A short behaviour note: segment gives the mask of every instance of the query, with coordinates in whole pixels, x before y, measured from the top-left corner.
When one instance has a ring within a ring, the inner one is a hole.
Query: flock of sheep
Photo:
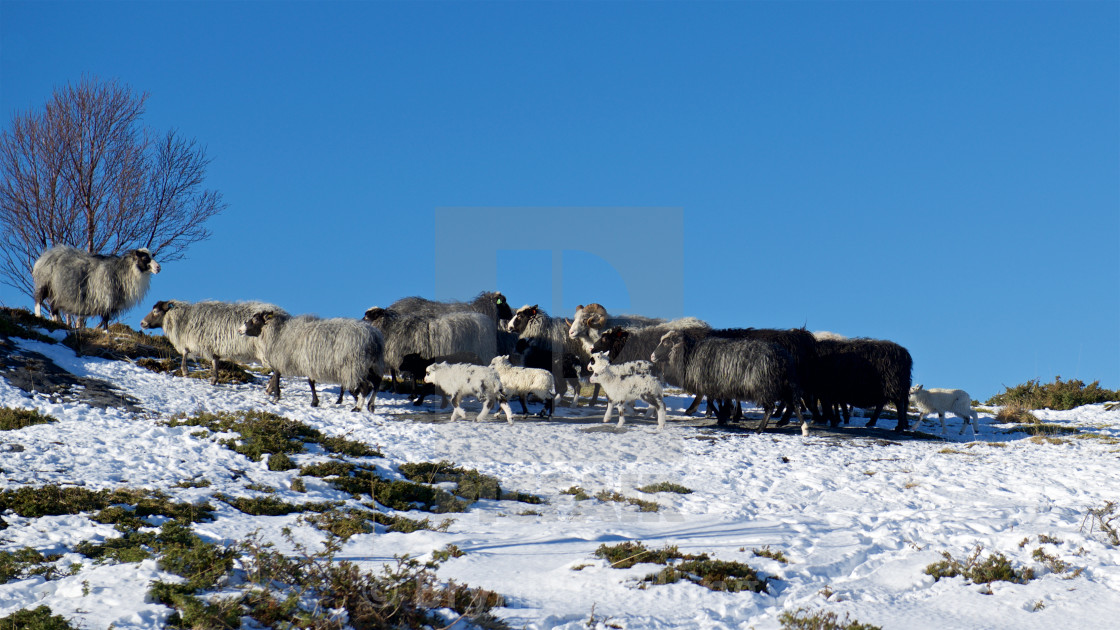
[[[545,402],[540,414],[552,415],[555,400],[572,390],[570,405],[578,406],[581,379],[596,385],[590,404],[595,404],[601,387],[607,398],[606,423],[617,406],[620,426],[634,401],[646,402],[664,427],[663,382],[697,396],[685,413],[693,413],[705,397],[721,424],[741,414],[741,401],[752,401],[764,409],[759,432],[780,412],[779,426],[796,414],[806,435],[811,418],[837,426],[852,406],[873,409],[868,425],[873,427],[886,403],[898,409],[897,431],[908,430],[907,408],[912,399],[921,414],[938,413],[945,432],[944,413],[952,412],[978,428],[967,392],[911,387],[912,358],[906,348],[886,340],[844,338],[830,333],[811,333],[803,329],[714,329],[699,319],[688,317],[669,321],[639,316],[611,316],[601,304],[580,305],[571,320],[552,317],[534,304],[513,311],[502,293],[484,292],[470,302],[437,302],[413,296],[367,310],[362,320],[291,315],[275,305],[261,302],[158,301],[140,324],[145,329],[160,328],[183,357],[181,368],[185,375],[190,354],[212,361],[215,383],[218,361],[258,362],[273,371],[265,393],[280,398],[280,375],[309,378],[313,407],[319,404],[315,383],[340,384],[338,404],[348,390],[356,400],[355,411],[374,408],[375,395],[386,373],[396,387],[398,376],[407,372],[452,397],[452,420],[465,415],[461,400],[472,395],[483,404],[477,419],[482,421],[496,404],[513,423],[509,399],[518,398],[526,415],[528,395]],[[146,248],[115,256],[91,255],[66,246],[56,246],[44,252],[33,267],[35,311],[39,317],[46,303],[55,319],[100,316],[106,330],[110,319],[139,303],[148,290],[150,275],[161,269]]]

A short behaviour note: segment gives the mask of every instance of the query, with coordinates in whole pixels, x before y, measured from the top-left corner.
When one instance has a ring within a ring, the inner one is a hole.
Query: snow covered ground
[[[804,439],[798,430],[762,433],[716,428],[678,415],[689,399],[672,396],[667,402],[677,414],[660,433],[652,420],[630,420],[623,431],[602,431],[601,412],[559,408],[556,419],[451,423],[429,403],[419,413],[401,397],[379,395],[377,415],[353,413],[330,403],[312,410],[306,381],[285,378],[285,396],[279,404],[266,401],[260,385],[220,385],[157,374],[125,362],[76,357],[68,348],[19,339],[18,346],[41,353],[75,374],[108,380],[138,400],[147,414],[32,399],[0,378],[0,407],[35,407],[61,422],[0,433],[0,489],[52,484],[160,489],[179,500],[196,500],[220,493],[249,496],[249,483],[273,487],[281,500],[345,500],[347,496],[310,477],[304,494],[289,490],[294,471],[273,472],[188,427],[168,427],[160,422],[179,412],[264,409],[382,449],[386,470],[407,462],[448,460],[498,478],[504,488],[539,494],[547,505],[482,500],[443,532],[385,533],[352,536],[338,556],[374,568],[404,553],[422,557],[452,542],[467,554],[444,562],[438,576],[505,594],[510,604],[496,612],[514,628],[585,628],[590,616],[622,628],[778,628],[783,609],[830,610],[889,630],[943,628],[1108,628],[1120,617],[1120,550],[1087,526],[1087,511],[1120,498],[1120,410],[1095,405],[1068,411],[1037,411],[1042,420],[1079,429],[1096,437],[1034,442],[983,412],[976,439],[952,417],[947,440],[899,439],[891,432],[863,430],[861,418],[839,432],[819,431]],[[152,560],[137,564],[100,565],[85,561],[78,574],[49,582],[36,577],[0,585],[0,617],[43,603],[81,628],[159,628],[172,611],[144,599],[149,582],[162,574]],[[744,562],[772,580],[769,594],[714,592],[686,582],[638,589],[635,580],[660,568],[649,564],[618,571],[592,554],[599,545],[630,540]],[[0,537],[0,552],[29,546],[45,553],[69,553],[78,542],[116,536],[114,529],[80,516],[24,518],[8,513]],[[1027,584],[993,583],[991,590],[958,577],[936,582],[922,571],[946,552],[963,559],[979,545],[1039,574]],[[218,518],[193,528],[208,541],[238,541],[254,532],[286,549],[280,529],[295,525],[298,515],[260,518],[214,500]],[[605,489],[660,503],[660,512],[639,512],[635,506],[576,498],[559,492],[577,484],[592,493]],[[1031,553],[1040,548],[1082,570],[1076,577],[1050,572]],[[642,494],[636,487],[662,480],[687,486],[692,494]],[[322,532],[295,526],[295,541],[315,546]],[[788,564],[753,554],[766,546],[787,556]],[[173,487],[202,477],[212,482],[208,488]],[[936,415],[919,429],[939,434]],[[293,458],[300,464],[322,457],[306,453]],[[71,553],[62,562],[84,560]]]

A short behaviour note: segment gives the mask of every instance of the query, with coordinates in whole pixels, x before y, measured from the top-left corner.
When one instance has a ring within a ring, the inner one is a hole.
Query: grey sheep
[[[284,311],[275,305],[262,302],[246,302],[232,303],[216,301],[205,301],[193,303],[178,300],[158,301],[140,323],[141,329],[162,329],[167,339],[182,356],[181,375],[187,376],[187,361],[190,353],[212,362],[211,384],[218,384],[218,364],[220,359],[241,363],[263,362],[260,356],[258,339],[239,334],[239,327],[256,313],[266,311],[286,315]]]
[[[280,396],[279,375],[308,377],[312,394],[311,407],[317,407],[319,402],[315,387],[316,382],[336,383],[355,394],[358,400],[354,411],[374,410],[375,393],[384,371],[383,343],[380,331],[364,322],[346,318],[323,319],[308,315],[294,317],[282,312],[265,311],[254,313],[239,329],[240,334],[260,338],[260,356],[265,365],[274,371],[270,385],[271,392],[278,400]]]
[[[453,313],[471,312],[483,314],[493,322],[493,333],[495,337],[496,355],[513,353],[517,337],[504,330],[502,323],[510,320],[513,314],[507,298],[500,292],[493,292],[482,292],[472,300],[467,302],[455,301],[437,301],[415,296],[402,298],[390,304],[389,309],[401,313],[411,315],[435,316]]]
[[[98,316],[102,318],[101,326],[107,331],[109,320],[140,302],[148,291],[151,274],[158,274],[161,266],[151,256],[149,250],[141,248],[117,256],[92,254],[64,245],[56,245],[43,253],[33,266],[35,313],[41,318],[43,302],[47,302],[55,320],[60,320],[62,313],[77,317]]]
[[[365,312],[364,319],[380,330],[385,340],[385,362],[390,371],[395,389],[401,363],[407,355],[417,353],[424,359],[467,352],[476,354],[482,361],[488,363],[496,354],[496,343],[493,324],[484,314],[472,312],[455,312],[438,315],[416,315],[373,306]]]
[[[679,383],[682,388],[694,394],[703,394],[715,399],[751,400],[763,407],[764,415],[757,428],[758,432],[764,430],[774,410],[774,402],[780,402],[793,407],[802,425],[802,435],[808,435],[809,425],[794,402],[800,399],[801,391],[794,360],[789,351],[778,344],[754,339],[726,339],[710,337],[697,340],[681,331],[672,331],[665,334],[651,356],[651,360],[662,367],[666,381]],[[721,424],[727,420],[725,411],[719,418]]]

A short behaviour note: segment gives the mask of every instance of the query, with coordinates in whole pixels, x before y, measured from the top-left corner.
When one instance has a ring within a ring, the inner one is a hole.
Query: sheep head
[[[140,323],[141,329],[158,328],[162,328],[164,318],[167,312],[172,309],[174,305],[171,301],[158,301],[153,307],[149,314],[144,317]]]
[[[591,303],[586,306],[582,305],[578,305],[576,311],[574,320],[571,324],[569,330],[569,338],[576,338],[584,334],[588,333],[590,329],[601,330],[606,323],[607,317],[607,311],[601,304],[595,303]]]
[[[500,292],[495,291],[492,295],[496,309],[497,315],[499,321],[512,319],[513,313],[506,297]]]
[[[241,326],[238,331],[241,335],[253,337],[260,336],[265,325],[274,319],[275,313],[271,311],[263,311],[254,314],[245,322]]]
[[[139,272],[142,273],[149,272],[153,274],[158,274],[162,267],[152,257],[149,250],[145,248],[141,248],[132,251],[128,254],[133,260]]]
[[[666,361],[670,353],[675,349],[685,343],[685,336],[683,332],[674,330],[664,334],[651,356],[651,361],[655,363]]]
[[[521,334],[525,329],[531,319],[541,313],[538,305],[525,305],[519,309],[514,313],[507,326],[507,331],[514,333]]]

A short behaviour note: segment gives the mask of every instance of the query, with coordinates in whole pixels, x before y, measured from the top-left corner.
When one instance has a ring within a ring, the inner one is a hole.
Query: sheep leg
[[[102,316],[102,320],[100,326],[103,329],[105,333],[109,332],[109,316]]]
[[[741,420],[743,416],[741,404],[741,401],[737,399],[734,400],[733,416],[733,420],[737,421]]]
[[[597,403],[597,399],[600,392],[600,384],[596,383],[593,387],[593,393],[590,401],[587,406],[593,406]]]
[[[796,408],[796,414],[798,418],[801,423],[801,431],[803,436],[808,437],[810,430],[809,425],[809,421],[801,414],[800,408]]]
[[[840,408],[842,412],[845,425],[850,424],[851,415],[853,410],[852,406],[845,403],[841,403]]]
[[[909,397],[908,392],[903,397],[894,403],[898,413],[898,422],[894,430],[898,432],[906,431],[909,427],[908,416],[907,414],[908,410]]]
[[[311,407],[319,407],[319,400],[317,395],[315,381],[309,378],[308,380],[312,394]]]
[[[939,411],[938,415],[941,425],[942,435],[946,435],[947,431],[947,428],[945,420],[945,413]],[[918,427],[923,419],[923,416],[920,414],[918,419],[914,425]],[[964,428],[962,424],[962,434]]]
[[[441,401],[440,410],[445,409],[448,405],[448,399],[446,395],[447,394],[442,394]]]
[[[643,401],[650,405],[650,408],[655,409],[657,414],[658,428],[660,430],[664,428],[666,417],[666,407],[662,397],[651,394],[648,394],[642,397]]]
[[[518,399],[520,402],[523,409],[523,415],[527,417],[529,414],[526,403],[526,395],[519,395]]]
[[[694,397],[692,402],[684,412],[684,415],[692,415],[696,411],[703,400],[703,395],[698,395]]]
[[[501,409],[505,414],[509,424],[514,424],[513,417],[511,407],[507,401],[501,400],[499,398],[499,405]]]
[[[563,379],[568,382],[568,386],[573,389],[573,395],[570,407],[577,408],[579,407],[580,385],[578,378],[575,379]]]
[[[215,356],[212,360],[212,372],[210,381],[212,385],[219,385],[219,357]],[[185,369],[184,371],[184,377],[185,375]]]
[[[613,411],[614,405],[613,401],[608,398],[607,403],[606,411],[603,419],[603,423],[606,423],[610,421],[610,417]]]
[[[280,400],[281,396],[280,373],[274,369],[268,383],[265,389],[266,395],[274,397],[277,401]]]
[[[476,418],[476,422],[483,422],[488,416],[490,411],[490,407],[494,404],[495,400],[491,399],[484,398],[479,400],[482,404],[482,407],[477,417]]]
[[[869,422],[864,426],[869,427],[874,427],[876,424],[884,405],[880,401],[876,406],[873,411]]]
[[[180,371],[181,376],[186,377],[188,372],[187,363],[189,352],[184,352],[181,358],[181,362]]]
[[[340,385],[339,394],[335,404],[340,405],[342,404],[346,388]],[[353,395],[358,396],[358,394],[356,393]],[[364,394],[362,396],[364,399]]]
[[[632,401],[625,401],[624,403],[617,406],[619,418],[617,425],[618,427],[622,427],[625,422],[625,412],[627,404],[632,404]]]
[[[768,404],[762,406],[763,408],[764,414],[757,427],[756,432],[760,433],[766,429],[768,423],[771,416],[773,412],[773,407]],[[738,406],[738,403],[735,405]]]

